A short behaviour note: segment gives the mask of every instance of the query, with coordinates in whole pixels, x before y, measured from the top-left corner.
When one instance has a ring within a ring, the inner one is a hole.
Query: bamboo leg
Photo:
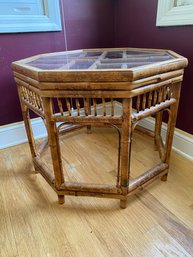
[[[23,109],[26,109],[22,111],[23,115],[23,117],[25,125],[27,135],[29,144],[30,146],[31,153],[33,158],[35,158],[37,155],[36,149],[35,142],[32,129],[30,120],[29,109],[25,106],[23,106]]]
[[[173,92],[172,97],[173,97],[177,100],[176,101],[173,105],[170,106],[170,112],[168,124],[166,140],[165,147],[165,158],[164,162],[168,164],[169,166],[171,152],[172,148],[173,137],[176,123],[178,107],[179,106],[179,102],[181,87],[181,83],[176,83],[178,84],[174,84],[173,88]],[[161,178],[162,181],[166,181],[167,179],[168,172],[163,176]]]
[[[52,120],[52,116],[53,112],[52,108],[51,99],[49,98],[43,98],[43,103],[46,121],[47,125],[48,135],[48,139],[49,145],[51,152],[53,167],[55,178],[55,185],[56,189],[60,189],[62,183],[63,184],[64,182],[63,170],[62,163],[61,155],[60,151],[59,138],[56,127],[55,121]],[[65,200],[61,197],[63,196],[58,196],[59,203],[65,202],[63,201]]]
[[[21,87],[19,86],[18,85],[18,90],[20,101],[22,112],[24,122],[25,126],[28,139],[29,144],[32,157],[33,158],[35,158],[37,156],[36,145],[35,147],[35,142],[32,129],[30,119],[29,110],[28,108],[22,101]]]
[[[125,200],[120,200],[120,207],[121,209],[125,209],[127,206],[127,198],[126,196]]]
[[[163,111],[159,111],[161,112],[156,113],[155,124],[155,148],[158,149],[159,147],[160,146],[156,144],[157,141],[157,137],[158,139],[161,135],[161,130],[163,115]],[[158,100],[157,98],[158,103],[161,103],[163,98],[163,91],[160,87],[158,94]]]
[[[158,145],[156,143],[156,137],[159,137],[161,134],[162,119],[163,117],[163,111],[159,111],[161,112],[156,113],[155,122],[155,136],[154,140],[155,150],[158,150]]]
[[[167,168],[167,173],[161,177],[161,181],[165,181],[163,182],[167,181],[168,173],[169,170]]]
[[[121,144],[121,185],[122,193],[125,197],[125,199],[120,200],[120,207],[122,208],[126,208],[127,200],[128,189],[130,173],[130,162],[131,144],[132,128],[131,124],[132,104],[132,99],[124,99],[123,102],[123,118],[122,125]]]
[[[65,199],[64,195],[58,195],[58,200],[59,204],[64,204],[65,200]]]

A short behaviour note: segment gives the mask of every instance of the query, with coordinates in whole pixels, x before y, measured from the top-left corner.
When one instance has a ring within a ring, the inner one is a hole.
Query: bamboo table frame
[[[128,195],[135,192],[159,177],[165,181],[168,173],[170,156],[180,94],[181,85],[184,69],[187,65],[187,59],[171,51],[150,49],[118,48],[120,49],[101,49],[83,50],[46,54],[41,55],[14,62],[12,67],[19,94],[22,111],[35,169],[42,175],[58,195],[59,203],[64,204],[64,195],[106,197],[120,199],[120,208],[125,208]],[[60,149],[60,135],[87,126],[88,133],[94,125],[112,126],[118,131],[119,141],[117,178],[115,185],[108,185],[66,182],[64,175]],[[155,131],[153,132],[140,128],[143,132],[153,136],[160,156],[160,163],[131,182],[130,177],[130,156],[133,131],[140,120],[153,115],[155,116]],[[47,131],[53,166],[53,171],[46,167],[41,158],[41,152],[45,149],[44,145],[39,153],[37,150],[30,123],[29,108],[44,120]],[[169,116],[166,140],[164,144],[161,135],[162,116],[165,110]],[[114,102],[117,98],[122,105],[122,115],[116,115],[114,109]],[[103,109],[102,114],[98,114],[97,106],[100,101]],[[107,101],[110,106],[110,115],[106,111]],[[76,115],[72,114],[73,107]]]

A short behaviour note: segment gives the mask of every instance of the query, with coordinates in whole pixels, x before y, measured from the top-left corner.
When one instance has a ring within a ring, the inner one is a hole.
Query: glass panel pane
[[[98,69],[96,70],[103,69],[125,69],[145,65],[166,61],[175,58],[166,52],[140,51],[133,50],[117,51],[112,50],[101,52],[103,51],[89,50],[85,51],[85,50],[78,51],[56,53],[40,57],[33,61],[32,61],[25,64],[41,69],[46,70],[83,70],[92,69],[90,70]]]

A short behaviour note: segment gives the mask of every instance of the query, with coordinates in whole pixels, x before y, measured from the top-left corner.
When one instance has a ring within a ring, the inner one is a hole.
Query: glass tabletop
[[[36,58],[25,63],[28,66],[43,70],[89,70],[126,69],[132,68],[145,65],[152,64],[156,63],[170,60],[175,58],[170,54],[166,51],[152,51],[124,50],[79,50],[77,51],[68,51],[64,52],[47,54],[39,56]]]

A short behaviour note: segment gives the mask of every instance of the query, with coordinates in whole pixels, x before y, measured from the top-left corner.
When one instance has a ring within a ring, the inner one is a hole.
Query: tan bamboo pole
[[[131,182],[128,188],[129,195],[132,191],[133,191],[137,189],[138,188],[142,187],[150,181],[158,176],[168,168],[168,164],[164,163],[161,163],[157,165],[144,173]]]
[[[177,83],[173,85],[173,89],[172,96],[173,97],[177,100],[176,101],[173,105],[170,106],[169,118],[167,131],[165,147],[165,160],[164,160],[169,166],[170,156],[172,148],[173,137],[176,123],[177,115],[177,114],[179,103],[181,88],[181,83]],[[161,178],[164,182],[165,180],[166,182],[168,173]]]
[[[59,141],[59,137],[58,135],[55,121],[52,119],[53,113],[52,107],[51,98],[43,98],[43,105],[45,113],[46,122],[47,124],[48,140],[51,152],[53,167],[55,178],[55,183],[56,189],[59,189],[60,187],[64,182],[63,170],[62,163],[60,148]],[[58,199],[60,204],[63,204],[64,202],[64,196],[58,195]]]
[[[142,105],[142,110],[144,110],[146,106],[146,94],[147,93],[143,94]]]
[[[128,91],[128,95],[129,97],[133,96],[132,97],[140,95],[147,93],[151,91],[156,91],[156,94],[154,94],[153,105],[154,103],[156,104],[158,100],[158,96],[157,91],[161,88],[165,86],[169,87],[170,86],[178,82],[182,81],[183,77],[182,76],[178,76],[180,77],[177,77],[166,80],[152,84],[145,85],[141,87],[139,87],[135,89],[132,89],[129,93]]]
[[[138,95],[137,98],[136,106],[137,114],[140,110],[140,108],[141,102],[140,95]]]
[[[132,99],[130,98],[126,98],[128,99],[123,99],[123,107],[122,124],[121,143],[121,170],[120,169],[121,175],[121,187],[123,196],[125,196],[125,199],[120,200],[120,207],[122,208],[126,208],[127,197],[128,191],[129,180],[130,172],[130,158],[132,134],[131,113],[132,115]]]
[[[38,145],[38,157],[41,158],[41,156],[48,147],[48,139],[46,138],[45,140]]]
[[[29,91],[30,96],[32,105],[36,107],[36,105],[34,97],[33,91]]]
[[[154,139],[155,139],[156,146],[159,152],[160,158],[163,162],[165,159],[165,149],[163,141],[161,135],[156,135]]]
[[[35,107],[38,108],[37,99],[36,101],[36,96],[35,92],[32,91],[32,94]]]
[[[145,109],[144,111],[140,111],[139,113],[134,113],[132,114],[132,118],[133,122],[135,122],[152,115],[164,109],[169,107],[171,105],[176,102],[176,99],[175,98],[171,98],[171,99],[159,104],[157,104],[149,109]]]
[[[154,94],[153,101],[153,105],[156,105],[157,101],[157,91],[155,89]]]
[[[43,162],[41,160],[39,157],[35,157],[33,161],[35,167],[37,167],[37,169],[39,172],[53,188],[54,185],[54,175],[48,166]]]
[[[152,104],[152,99],[153,95],[152,97],[152,91],[150,91],[148,97],[148,108],[150,108]]]
[[[163,89],[163,101],[165,101],[167,96],[167,89],[166,85]]]
[[[40,98],[36,93],[36,97],[37,107],[39,109],[41,109],[41,105]]]
[[[35,142],[31,125],[30,119],[29,110],[25,104],[23,103],[22,98],[21,86],[19,85],[17,85],[18,89],[18,91],[21,107],[23,118],[26,130],[27,135],[30,148],[31,154],[32,154],[32,158],[34,158],[37,156],[36,145],[35,147]]]
[[[102,98],[102,102],[103,110],[103,116],[106,116],[106,105],[105,98]]]
[[[160,89],[159,87],[158,94],[158,103],[161,103],[162,102],[163,94],[163,87],[161,87]]]
[[[38,96],[34,91],[35,94],[37,106],[38,109],[41,109],[41,103],[39,98],[39,94]]]
[[[167,99],[170,99],[171,98],[171,94],[172,88],[171,87],[167,87]]]
[[[76,103],[77,115],[80,116],[80,106],[79,99],[77,97],[75,100]]]
[[[97,116],[97,107],[96,100],[97,99],[93,98],[93,104],[94,112],[94,116]]]
[[[122,118],[121,120],[121,116],[105,116],[105,117],[102,115],[93,116],[95,115],[92,115],[88,116],[83,116],[85,117],[77,116],[54,116],[53,119],[54,120],[58,122],[62,122],[75,123],[73,124],[77,123],[81,124],[88,125],[95,123],[97,123],[96,124],[100,122],[105,123],[111,123],[116,125],[117,124],[121,124]]]
[[[89,99],[85,98],[84,99],[84,108],[85,116],[88,116],[89,111],[88,108],[88,101],[87,100]]]
[[[60,112],[63,117],[64,113],[62,102],[60,98],[57,98],[57,101]]]
[[[66,104],[68,111],[70,117],[71,115],[71,109],[70,102],[68,98],[65,98],[66,102]]]
[[[111,116],[114,116],[114,100],[115,99],[111,98]]]
[[[25,87],[23,87],[25,99],[29,102],[29,97],[27,92],[27,88]]]
[[[120,194],[114,194],[99,192],[92,192],[84,191],[86,192],[78,191],[61,190],[59,191],[55,190],[58,194],[59,195],[63,195],[78,196],[94,197],[101,198],[105,198],[116,199],[120,199],[125,200],[125,196],[124,196]]]
[[[155,135],[154,142],[156,149],[159,148],[159,144],[157,144],[158,140],[158,139],[161,135],[162,120],[163,118],[163,111],[159,111],[161,112],[157,112],[155,118]]]
[[[101,184],[88,183],[72,182],[65,182],[61,187],[60,189],[63,190],[70,191],[87,192],[92,192],[105,193],[116,194],[121,193],[121,189],[116,187],[115,185]]]
[[[88,115],[91,115],[91,100],[92,99],[88,98],[85,100],[87,101]],[[91,129],[91,125],[87,125],[87,133],[90,134],[92,133]]]

